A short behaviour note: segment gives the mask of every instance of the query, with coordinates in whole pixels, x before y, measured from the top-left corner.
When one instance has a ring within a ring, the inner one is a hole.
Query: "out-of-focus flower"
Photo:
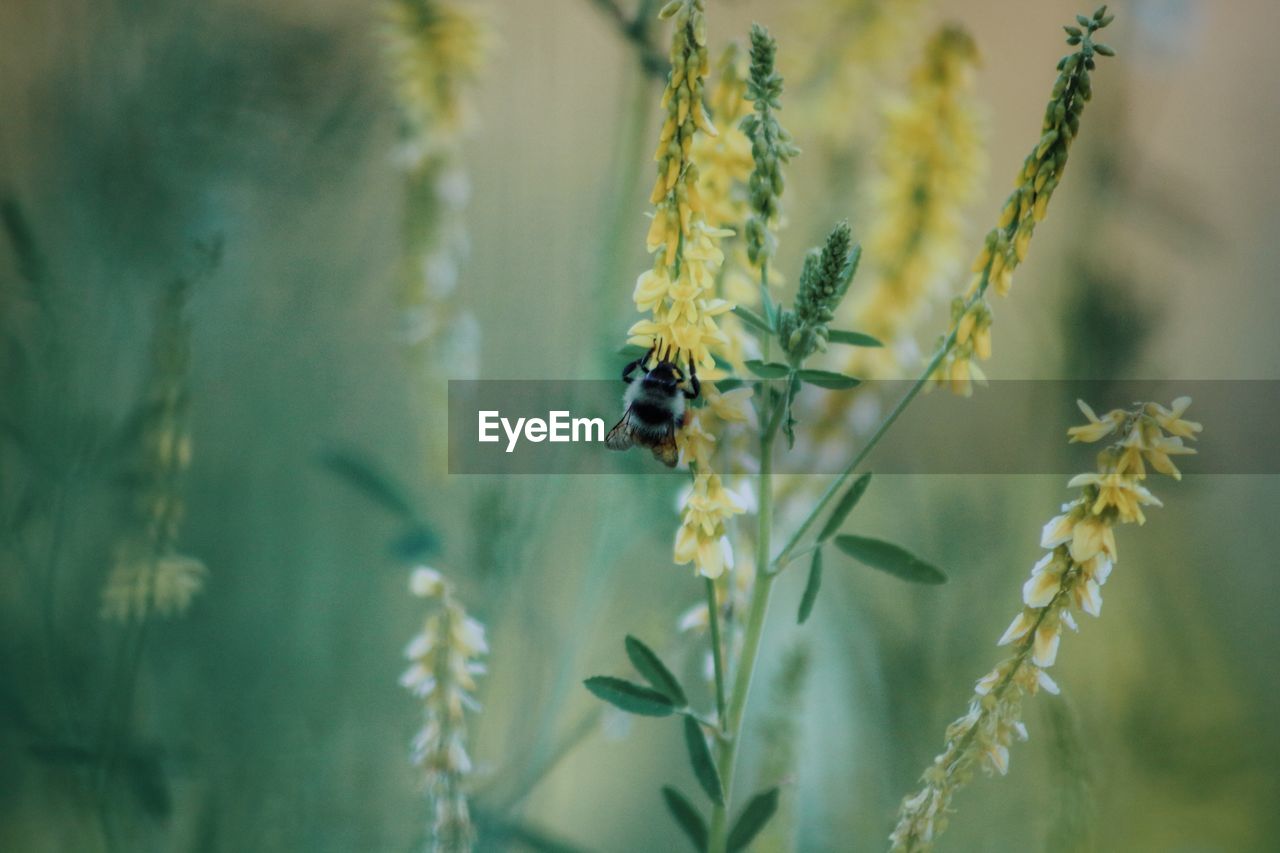
[[[704,219],[715,227],[736,230],[740,228],[748,213],[746,185],[753,168],[750,141],[739,126],[751,103],[746,99],[747,81],[740,66],[741,52],[736,43],[730,43],[715,66],[716,77],[708,101],[711,119],[719,129],[717,135],[695,134],[691,157],[700,167],[699,191],[706,207]]]
[[[439,571],[421,566],[411,573],[410,591],[429,602],[429,611],[422,628],[407,645],[405,655],[411,663],[399,682],[423,703],[423,725],[412,741],[412,760],[423,772],[425,789],[431,806],[431,850],[446,853],[470,850],[476,838],[463,786],[473,767],[467,751],[467,713],[480,711],[474,696],[477,676],[485,671],[480,658],[488,653],[484,627],[468,615],[454,595],[450,584]]]
[[[798,28],[791,41],[807,47],[788,56],[789,74],[795,81],[797,119],[805,139],[818,139],[835,150],[847,150],[852,141],[866,134],[867,119],[874,115],[885,80],[891,78],[919,32],[928,3],[924,0],[828,0],[807,3],[797,12]]]
[[[190,283],[181,279],[166,291],[157,305],[146,394],[137,414],[139,456],[132,478],[136,485],[131,533],[116,545],[114,561],[101,594],[101,616],[116,622],[142,621],[154,612],[164,616],[183,614],[203,585],[207,572],[200,560],[177,553],[176,546],[185,509],[181,489],[192,455],[187,377],[190,355],[190,324],[185,315]]]
[[[845,371],[865,378],[889,378],[908,362],[914,367],[919,351],[912,337],[919,319],[961,263],[965,209],[976,197],[985,168],[980,116],[973,90],[973,71],[979,57],[971,36],[957,26],[946,26],[929,40],[922,63],[913,71],[906,94],[887,103],[885,132],[875,158],[880,170],[873,189],[875,218],[865,246],[872,277],[872,285],[850,302],[847,325],[864,331],[886,343],[883,349],[855,348]]]
[[[469,249],[463,216],[470,195],[469,181],[462,162],[462,148],[475,123],[474,91],[487,55],[490,38],[487,21],[467,4],[450,0],[391,0],[385,6],[382,40],[400,119],[400,145],[396,159],[405,172],[404,258],[400,270],[400,303],[405,343],[446,364],[452,377],[474,375],[466,370],[475,364],[478,342],[474,320],[460,307],[456,292],[460,266]]]

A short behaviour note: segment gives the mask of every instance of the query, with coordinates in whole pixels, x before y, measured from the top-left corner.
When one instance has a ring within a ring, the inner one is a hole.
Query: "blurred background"
[[[471,806],[482,849],[662,849],[685,844],[661,805],[660,784],[695,788],[676,725],[609,714],[579,684],[589,674],[624,671],[623,634],[644,636],[701,692],[704,640],[675,630],[703,586],[670,558],[677,479],[641,476],[449,477],[442,457],[445,378],[602,379],[618,372],[635,276],[649,264],[643,244],[660,87],[604,3],[582,0],[472,4],[490,35],[440,134],[402,106],[382,10],[375,3],[9,1],[0,13],[0,621],[0,850],[411,850],[423,845],[431,819],[409,751],[422,704],[396,683],[425,604],[408,592],[409,565],[427,556],[489,633],[490,652],[471,721]],[[1063,186],[996,324],[992,378],[1276,379],[1280,195],[1271,161],[1280,133],[1272,49],[1280,8],[1263,0],[1114,2],[1117,19]],[[943,850],[1274,850],[1280,729],[1280,624],[1270,531],[1280,492],[1275,476],[1201,476],[1152,485],[1165,502],[1144,528],[1125,528],[1103,618],[1066,640],[1055,674],[1064,694],[1027,703],[1030,741],[1015,748],[1009,778],[977,781],[959,796]],[[948,569],[950,585],[918,588],[860,570],[830,571],[812,621],[793,625],[802,577],[781,579],[748,720],[739,791],[784,778],[783,810],[759,849],[883,849],[897,807],[992,663],[1046,521],[1066,496],[1064,477],[942,477],[880,477],[858,510],[857,526],[905,543]],[[987,165],[965,218],[964,265],[991,223],[1039,127],[1067,22],[1084,9],[1056,0],[809,0],[783,3],[707,0],[713,54],[759,19],[779,37],[779,69],[795,83],[782,115],[803,151],[791,171],[778,267],[794,282],[802,256],[842,216],[860,233],[875,226],[876,151],[886,112],[940,22],[963,24],[983,57],[975,79]],[[129,620],[128,552],[162,543],[176,586],[151,604],[185,612]],[[1024,429],[1060,434],[1079,417],[1067,400]],[[943,296],[918,327],[926,349],[947,321]],[[428,293],[412,290],[414,251],[433,257]],[[1192,410],[1207,434],[1233,412]],[[655,22],[647,35],[665,53],[666,27]]]

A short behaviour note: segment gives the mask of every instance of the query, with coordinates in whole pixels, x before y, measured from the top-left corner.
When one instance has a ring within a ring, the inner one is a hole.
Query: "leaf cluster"
[[[619,709],[639,716],[662,717],[678,715],[683,717],[683,739],[694,776],[703,792],[717,807],[725,804],[724,787],[704,728],[710,728],[717,743],[721,733],[718,724],[708,722],[690,707],[686,692],[679,680],[652,649],[636,637],[629,635],[625,638],[626,656],[647,685],[612,676],[596,676],[586,679],[584,685],[594,695]],[[776,811],[779,789],[775,786],[753,797],[733,824],[728,837],[728,850],[745,849]],[[706,851],[710,832],[701,811],[685,794],[673,786],[663,786],[661,792],[668,811],[698,851]]]

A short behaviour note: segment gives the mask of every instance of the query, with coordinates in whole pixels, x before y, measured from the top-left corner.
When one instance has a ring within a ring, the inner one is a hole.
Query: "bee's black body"
[[[653,352],[652,348],[644,357],[628,364],[621,376],[628,387],[624,395],[625,414],[605,439],[610,449],[624,450],[636,444],[650,448],[656,458],[673,468],[678,458],[675,437],[676,430],[684,423],[687,399],[696,399],[700,391],[700,384],[691,361],[688,391],[684,386],[683,373],[675,362],[662,360],[650,369],[644,368]],[[634,374],[638,369],[645,369],[643,376],[635,379]]]

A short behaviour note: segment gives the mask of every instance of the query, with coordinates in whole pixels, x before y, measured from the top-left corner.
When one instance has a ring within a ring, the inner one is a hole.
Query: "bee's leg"
[[[700,394],[700,382],[696,375],[696,363],[691,359],[689,363],[690,375],[689,381],[690,387],[690,393],[687,394],[688,399],[693,400],[698,398]]]
[[[647,365],[656,348],[656,342],[642,357],[627,364],[624,368],[622,374],[622,382],[629,384],[632,380],[632,375],[635,370],[639,369],[643,371],[647,371]]]

